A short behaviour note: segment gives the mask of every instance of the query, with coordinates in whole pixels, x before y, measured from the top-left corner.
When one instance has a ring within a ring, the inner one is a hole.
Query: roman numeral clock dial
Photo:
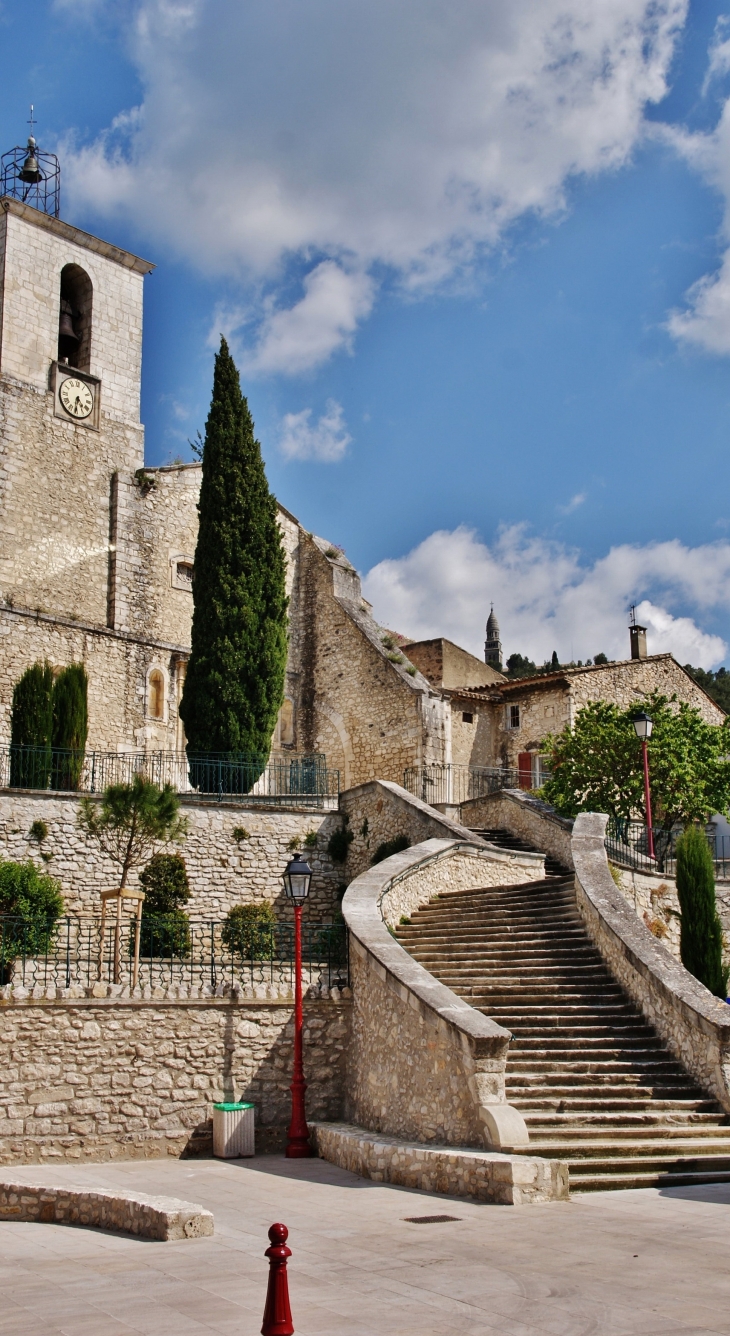
[[[94,402],[93,395],[88,385],[78,379],[70,377],[63,380],[59,392],[59,398],[65,410],[76,420],[83,420],[91,414]]]

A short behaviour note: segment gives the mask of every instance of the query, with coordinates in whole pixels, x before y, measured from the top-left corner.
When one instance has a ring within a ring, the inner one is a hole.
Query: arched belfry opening
[[[88,274],[77,264],[68,264],[61,270],[59,317],[58,360],[85,372],[90,371],[92,323],[93,287]]]

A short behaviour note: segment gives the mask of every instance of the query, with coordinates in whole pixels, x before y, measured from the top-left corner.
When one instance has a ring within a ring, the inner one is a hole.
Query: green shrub
[[[29,833],[29,838],[40,844],[45,840],[48,834],[48,827],[44,820],[39,819],[35,819],[31,825]]]
[[[404,835],[400,835],[393,838],[392,840],[381,843],[377,848],[371,860],[371,866],[389,857],[410,847],[410,841],[408,837]]]
[[[685,968],[717,996],[724,999],[727,995],[728,969],[722,962],[722,928],[716,906],[713,861],[705,834],[696,826],[692,825],[687,827],[677,841],[676,852],[676,882],[681,914],[680,955]]]
[[[141,955],[146,956],[166,956],[186,957],[190,955],[191,945],[189,918],[180,906],[190,899],[190,891],[185,862],[181,855],[158,853],[153,856],[140,874],[139,880],[145,895],[142,910],[142,922]],[[133,943],[134,932],[132,928],[131,939]]]
[[[5,984],[12,977],[13,965],[18,956],[42,956],[51,948],[55,934],[55,925],[64,908],[60,885],[54,878],[38,871],[34,863],[29,860],[23,863],[0,861],[0,913],[3,917],[0,932],[0,977]]]
[[[79,785],[84,759],[88,728],[88,678],[83,664],[71,664],[59,673],[53,685],[52,696],[52,746],[54,750],[51,787],[60,790],[77,790]]]
[[[53,671],[49,663],[37,662],[26,670],[16,684],[13,692],[11,716],[11,748],[10,787],[44,789],[48,787],[51,769],[52,706]]]
[[[354,838],[354,833],[347,828],[347,824],[343,826],[333,832],[328,842],[327,849],[329,855],[334,862],[345,863],[348,853],[349,847]]]
[[[347,932],[342,914],[338,911],[335,915],[331,924],[315,930],[312,939],[312,957],[322,962],[327,962],[329,966],[338,968],[346,964],[347,958]]]
[[[271,905],[267,902],[257,904],[238,905],[231,909],[224,920],[221,934],[223,945],[234,955],[253,960],[271,960],[275,955],[275,935],[277,920]]]

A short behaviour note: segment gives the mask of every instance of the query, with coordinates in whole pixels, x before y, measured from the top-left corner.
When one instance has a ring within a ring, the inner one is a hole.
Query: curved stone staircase
[[[700,1090],[610,974],[586,932],[576,907],[572,877],[553,864],[545,881],[454,893],[433,899],[396,930],[399,942],[436,978],[513,1033],[507,1068],[507,1100],[522,1112],[530,1133],[529,1154],[566,1160],[573,1192],[648,1186],[680,1186],[730,1180],[730,1118]],[[499,832],[478,832],[506,847],[530,847]]]

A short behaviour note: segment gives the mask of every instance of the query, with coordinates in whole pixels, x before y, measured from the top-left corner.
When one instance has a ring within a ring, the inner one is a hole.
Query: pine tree
[[[36,662],[22,674],[13,691],[11,719],[11,752],[10,787],[46,788],[49,781],[51,766],[52,705],[53,671],[49,663]]]
[[[83,765],[88,728],[88,678],[83,664],[71,664],[59,673],[53,685],[52,700],[52,732],[53,762],[51,784],[54,789],[77,790]]]
[[[687,827],[677,841],[676,854],[676,881],[681,913],[680,955],[685,968],[717,996],[726,998],[728,971],[722,964],[722,928],[716,906],[713,861],[705,835],[697,826],[692,825]]]
[[[283,695],[287,648],[285,565],[275,499],[269,490],[248,404],[241,392],[238,372],[223,338],[216,358],[212,401],[205,432],[193,592],[194,604],[191,654],[180,709],[186,731],[192,783],[200,785],[207,768],[195,766],[193,757],[212,753],[232,753],[257,763],[250,771],[249,788],[265,765]]]

